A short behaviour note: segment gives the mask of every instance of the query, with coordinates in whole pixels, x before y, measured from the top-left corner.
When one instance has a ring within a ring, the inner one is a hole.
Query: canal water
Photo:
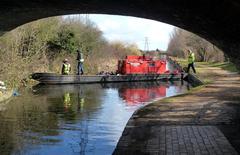
[[[0,154],[23,154],[46,155],[84,154],[97,155],[110,155],[114,150],[127,122],[135,110],[149,103],[159,99],[183,93],[187,91],[189,85],[179,82],[146,82],[124,83],[100,84],[66,85],[39,85],[35,86],[31,89],[24,89],[20,91],[20,96],[15,97],[6,104],[0,104]]]

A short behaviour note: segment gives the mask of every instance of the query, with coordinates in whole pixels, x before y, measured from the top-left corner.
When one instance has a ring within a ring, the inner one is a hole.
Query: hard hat
[[[67,58],[62,61],[64,62],[68,62],[68,59]]]

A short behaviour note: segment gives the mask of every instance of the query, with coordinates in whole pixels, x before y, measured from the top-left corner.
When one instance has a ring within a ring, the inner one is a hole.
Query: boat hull
[[[161,80],[165,81],[170,80],[180,80],[181,78],[181,76],[180,75],[168,74],[140,74],[120,75],[62,75],[51,73],[35,73],[33,74],[32,75],[32,79],[39,81],[40,83],[47,84],[73,84],[92,83],[102,83],[121,82],[128,82],[147,81],[156,81]]]

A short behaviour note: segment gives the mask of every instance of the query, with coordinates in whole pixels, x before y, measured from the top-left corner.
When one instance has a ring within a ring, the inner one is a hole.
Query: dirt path
[[[205,65],[200,65],[199,70],[200,74],[196,75],[201,79],[204,79],[204,81],[209,83],[201,88],[197,88],[184,95],[169,98],[152,103],[135,112],[131,119],[130,119],[120,140],[116,150],[122,150],[122,143],[127,141],[130,142],[127,148],[132,148],[136,146],[143,151],[147,149],[147,145],[142,144],[149,141],[150,137],[159,135],[158,133],[148,132],[152,127],[160,129],[164,126],[195,126],[199,128],[202,126],[208,126],[213,127],[216,132],[220,129],[234,147],[239,151],[240,141],[240,134],[238,134],[240,121],[240,75],[235,73],[231,73],[215,67],[209,67]],[[234,150],[229,152],[233,154]],[[142,140],[138,138],[142,136]],[[160,154],[159,150],[156,154]],[[212,153],[207,151],[209,155]],[[138,130],[140,126],[141,130]],[[167,149],[165,149],[166,154]],[[223,150],[222,154],[224,154]]]
[[[220,69],[212,68],[207,69],[212,73],[218,76],[212,76],[207,77],[211,80],[215,80],[210,84],[208,84],[203,88],[196,90],[194,90],[185,95],[181,95],[156,102],[145,107],[136,112],[133,117],[138,122],[144,121],[162,124],[231,124],[237,114],[238,110],[237,106],[240,106],[240,77],[238,74],[232,73],[227,72]]]

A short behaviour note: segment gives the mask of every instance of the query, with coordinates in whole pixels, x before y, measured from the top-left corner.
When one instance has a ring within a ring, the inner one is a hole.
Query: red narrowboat
[[[99,83],[122,82],[127,82],[146,81],[169,80],[180,80],[182,76],[178,73],[173,73],[175,72],[169,73],[171,72],[167,70],[167,64],[166,60],[157,60],[153,59],[153,57],[146,56],[142,55],[144,56],[128,56],[123,60],[119,60],[118,63],[118,67],[116,72],[117,73],[112,75],[107,74],[95,75],[62,75],[54,73],[36,73],[32,74],[32,78],[40,82],[40,83],[49,84],[69,84],[90,83]]]

